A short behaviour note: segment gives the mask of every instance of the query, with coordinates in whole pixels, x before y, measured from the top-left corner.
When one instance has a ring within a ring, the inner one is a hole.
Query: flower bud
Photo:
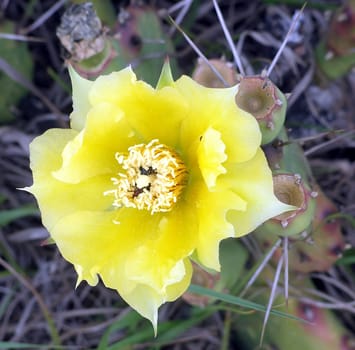
[[[291,237],[289,240],[289,265],[290,271],[306,274],[313,272],[319,272],[328,271],[338,258],[341,253],[344,249],[345,245],[344,239],[341,232],[341,226],[339,220],[329,220],[329,216],[336,213],[337,209],[327,196],[319,190],[318,195],[315,200],[316,204],[315,214],[312,223],[309,236],[305,237]],[[266,235],[264,232],[258,232],[255,236],[260,245],[265,248],[269,248],[278,237],[278,232],[271,233]],[[276,263],[282,254],[282,248],[278,248],[273,257],[273,261]]]
[[[279,133],[284,124],[287,104],[285,95],[266,77],[258,76],[244,77],[240,82],[238,91],[236,95],[236,102],[239,107],[253,115],[257,120],[262,133],[262,145],[267,144],[274,140]]]
[[[263,224],[258,230],[259,231],[265,233],[273,233],[283,237],[296,236],[301,234],[308,229],[311,224],[314,217],[315,209],[315,198],[317,194],[316,192],[312,192],[299,175],[291,174],[278,174],[273,176],[275,196],[281,201],[287,204],[295,206],[295,210],[284,213],[274,217]]]
[[[204,86],[214,88],[222,88],[226,87],[223,83],[220,78],[218,78],[209,65],[203,61],[204,60],[199,59],[196,67],[192,75],[192,77],[195,81]],[[212,59],[208,61],[221,75],[227,83],[231,86],[237,84],[237,74],[231,63],[227,62],[223,59]]]
[[[95,78],[102,74],[109,73],[126,67],[130,65],[134,67],[138,77],[148,82],[152,85],[156,84],[164,60],[167,55],[173,53],[173,47],[170,40],[163,31],[157,11],[153,7],[135,3],[121,10],[115,24],[110,28],[103,26],[91,3],[84,3],[69,7],[62,17],[61,24],[57,30],[57,35],[68,54],[68,62],[84,78]],[[174,59],[169,59],[174,72],[179,73]]]
[[[67,53],[69,63],[85,77],[92,77],[97,75],[107,66],[114,56],[110,42],[106,35],[106,31],[104,30],[100,19],[96,13],[92,3],[85,3],[81,4],[76,4],[71,6],[66,10],[61,19],[61,23],[57,30],[56,34]]]

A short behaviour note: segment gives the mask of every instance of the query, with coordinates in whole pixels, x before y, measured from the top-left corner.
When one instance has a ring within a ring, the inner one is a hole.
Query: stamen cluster
[[[177,153],[154,138],[150,143],[134,145],[128,149],[128,154],[116,153],[116,160],[122,167],[125,172],[119,173],[119,178],[111,178],[116,188],[114,191],[115,197],[114,206],[119,207],[123,206],[136,208],[140,210],[144,209],[150,211],[152,215],[157,212],[165,212],[170,211],[173,205],[177,200],[185,185],[187,174],[187,169]]]

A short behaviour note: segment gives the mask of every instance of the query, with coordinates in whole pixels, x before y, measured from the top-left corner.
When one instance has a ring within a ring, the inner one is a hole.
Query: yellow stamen
[[[141,144],[133,146],[128,149],[128,154],[116,153],[116,159],[125,172],[119,173],[117,178],[111,178],[116,188],[112,191],[115,195],[114,206],[119,207],[123,206],[136,208],[140,210],[144,209],[150,211],[152,215],[157,212],[165,212],[170,211],[173,205],[177,200],[183,189],[186,183],[187,177],[187,169],[177,153],[165,145],[160,143],[156,139],[147,144]]]

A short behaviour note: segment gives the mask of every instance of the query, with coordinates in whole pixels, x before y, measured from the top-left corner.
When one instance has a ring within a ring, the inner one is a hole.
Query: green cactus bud
[[[262,134],[262,144],[264,145],[269,143],[276,138],[284,124],[286,113],[286,109],[287,103],[286,98],[282,92],[266,77],[258,76],[243,77],[240,82],[238,91],[236,95],[236,102],[239,107],[253,115],[258,121]]]
[[[319,45],[316,50],[316,58],[322,70],[329,78],[334,79],[346,74],[351,68],[355,66],[355,54],[354,50],[355,44],[355,0],[351,0],[347,2],[337,11],[333,14],[325,39]]]
[[[319,272],[328,271],[338,258],[345,247],[344,239],[341,230],[341,226],[339,220],[334,219],[330,221],[328,217],[337,212],[336,207],[324,193],[317,189],[318,195],[315,200],[316,202],[316,208],[314,218],[309,233],[309,237],[291,237],[289,240],[289,251],[288,255],[289,261],[289,271],[306,274],[313,272]],[[263,232],[258,232],[254,234],[256,239],[260,244],[262,248],[269,248],[277,240],[278,236],[277,232],[266,234]],[[282,254],[282,250],[280,247],[275,253],[273,257],[273,261],[275,265]]]
[[[278,199],[287,204],[295,206],[297,209],[279,215],[267,221],[257,229],[257,232],[261,232],[265,234],[270,234],[274,233],[280,236],[286,237],[293,236],[300,236],[305,230],[309,229],[310,226],[314,217],[315,209],[315,198],[317,194],[316,192],[312,192],[299,175],[291,174],[277,174],[273,176],[275,194]]]
[[[282,128],[277,138],[272,143],[267,145],[263,147],[265,153],[270,167],[274,174],[281,173],[291,173],[298,174],[302,177],[303,181],[309,184],[313,182],[313,178],[311,170],[308,162],[301,147],[295,142],[289,141],[285,128]]]
[[[192,75],[192,78],[199,83],[204,86],[214,88],[222,88],[226,87],[220,79],[216,75],[212,70],[207,63],[200,59],[199,59],[196,67]],[[237,82],[237,73],[233,67],[232,63],[227,62],[223,59],[212,59],[208,61],[222,76],[227,83],[231,86],[235,85]]]

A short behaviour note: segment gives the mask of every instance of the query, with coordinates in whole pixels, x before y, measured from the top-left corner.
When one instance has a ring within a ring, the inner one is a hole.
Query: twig
[[[17,41],[32,42],[45,42],[44,39],[35,37],[22,35],[9,33],[0,33],[0,39],[4,39]]]
[[[270,250],[265,256],[263,260],[258,267],[244,288],[241,294],[240,295],[241,297],[245,295],[246,292],[249,288],[254,282],[271,258],[276,250],[280,245],[282,241],[280,240],[282,239],[278,239],[274,245]]]
[[[22,32],[25,34],[26,34],[36,29],[42,25],[44,23],[57,11],[65,4],[67,0],[59,0],[61,1],[57,2],[50,8],[44,13],[34,22],[28,27],[23,30]]]
[[[184,7],[185,5],[186,7],[186,0],[182,0],[177,3],[173,5],[168,9],[168,13],[170,14],[174,12],[179,10],[179,9]]]
[[[288,249],[288,237],[284,237],[283,240],[283,254],[285,262],[284,271],[284,291],[286,303],[286,305],[288,305],[289,289],[289,268]]]
[[[289,98],[287,100],[287,109],[289,110],[293,105],[300,95],[304,93],[306,89],[314,78],[315,64],[313,57],[312,59],[311,57],[309,67],[306,72],[302,77],[302,78],[297,84],[291,93]]]
[[[9,77],[24,87],[29,90],[42,101],[45,106],[51,111],[59,116],[63,115],[58,109],[46,96],[42,94],[42,92],[33,85],[31,81],[30,81],[26,78],[20,73],[11,66],[7,61],[0,57],[0,71],[2,71]]]
[[[261,335],[260,340],[260,347],[262,345],[266,327],[267,323],[269,317],[273,302],[275,298],[276,290],[280,276],[280,275],[284,260],[284,256],[282,255],[279,260],[277,266],[273,282],[269,299],[267,307],[264,318]]]
[[[337,129],[339,130],[331,130],[323,132],[318,133],[314,135],[297,138],[293,138],[288,141],[288,143],[296,143],[303,144],[310,141],[315,141],[315,140],[339,134],[341,134],[345,131],[341,129]]]
[[[267,71],[267,72],[266,76],[269,77],[272,71],[280,57],[282,53],[282,52],[287,44],[288,40],[290,36],[293,32],[298,21],[306,5],[305,3],[297,14],[292,21],[291,25],[288,32],[287,33],[284,40],[283,41],[274,58]]]
[[[315,273],[311,275],[313,276],[311,277],[316,278],[333,285],[343,292],[344,292],[349,295],[349,296],[355,300],[355,292],[349,288],[345,285],[335,278],[329,277],[328,276],[317,273]]]
[[[181,22],[182,22],[188,11],[191,6],[193,0],[186,0],[182,1],[182,8],[176,18],[175,21],[179,26]],[[169,36],[172,36],[174,33],[176,29],[176,27],[174,26],[170,28],[169,32]]]
[[[327,141],[315,146],[308,150],[304,152],[305,156],[308,156],[315,153],[321,149],[324,148],[329,145],[337,142],[353,134],[355,134],[355,130],[351,130],[349,131],[344,133],[339,136],[334,138],[334,139]]]
[[[187,35],[176,23],[170,16],[169,18],[170,20],[180,33],[181,33],[192,48],[197,54],[209,67],[225,86],[226,87],[230,87],[230,85],[226,81],[221,74],[209,61],[200,50]]]
[[[217,16],[221,25],[227,41],[230,49],[231,49],[234,59],[236,65],[238,69],[240,74],[244,76],[245,72],[239,55],[237,51],[233,41],[230,33],[227,27],[217,1],[218,0],[213,0],[213,2]]]
[[[311,299],[306,297],[299,297],[298,300],[304,303],[312,305],[320,308],[336,310],[345,310],[349,312],[351,312],[355,314],[355,302],[347,303],[340,302],[336,303],[328,303]]]
[[[37,291],[28,280],[15,270],[13,267],[0,257],[0,264],[6,269],[24,286],[31,292],[37,301],[45,319],[46,319],[51,334],[52,340],[54,345],[60,346],[61,341],[58,333],[52,316],[49,310],[41,297]]]

